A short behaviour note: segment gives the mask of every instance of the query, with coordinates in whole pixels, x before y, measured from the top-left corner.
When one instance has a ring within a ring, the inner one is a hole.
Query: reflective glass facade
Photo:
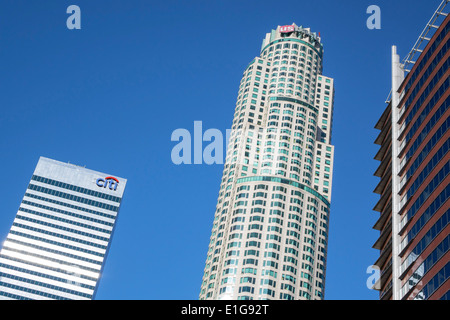
[[[7,237],[2,246],[0,254],[0,299],[39,300],[43,299],[74,300],[93,299],[96,291],[110,243],[126,183],[126,179],[110,177],[106,174],[90,170],[77,166],[41,157],[37,165]],[[113,181],[113,185],[117,184],[116,188],[110,188],[106,181]]]
[[[382,214],[374,227],[380,231],[380,237],[373,246],[381,252],[375,264],[381,268],[381,277],[378,283],[380,291],[380,299],[431,299],[435,300],[448,298],[450,287],[448,264],[450,258],[449,249],[449,201],[450,190],[449,181],[450,159],[448,154],[450,139],[449,128],[450,115],[449,64],[450,18],[448,15],[433,36],[398,89],[400,100],[399,105],[393,108],[390,104],[378,122],[376,128],[382,131],[376,141],[381,147],[375,158],[381,162],[375,174],[381,180],[375,191],[380,194],[380,199],[374,209]],[[399,238],[398,254],[393,254],[392,234],[394,229],[393,214],[398,215],[397,233],[393,235]],[[398,116],[398,130],[392,127],[391,116],[394,111]],[[392,147],[392,138],[398,141],[398,149]],[[393,259],[399,261],[397,270],[393,270]],[[398,186],[392,186],[395,174],[399,182]],[[398,160],[398,167],[391,162],[393,152],[394,159]],[[399,289],[393,288],[393,281],[398,281]],[[394,187],[398,190],[395,195],[396,201],[392,200]]]

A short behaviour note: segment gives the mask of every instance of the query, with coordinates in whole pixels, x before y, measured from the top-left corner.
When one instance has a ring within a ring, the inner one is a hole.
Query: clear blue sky
[[[396,44],[401,57],[407,54],[441,0],[309,0],[264,1],[210,0],[153,1],[123,0],[51,0],[41,1],[1,0],[0,6],[0,164],[2,168],[0,230],[0,242],[6,238],[39,156],[43,156],[128,178],[128,182],[111,248],[96,299],[198,299],[223,165],[175,165],[171,162],[172,132],[179,127],[193,131],[194,121],[203,121],[203,129],[216,128],[224,132],[231,126],[239,82],[246,66],[258,54],[264,35],[279,25],[295,23],[321,33],[324,50],[324,74],[335,79],[335,105],[332,143],[336,146],[325,299],[378,299],[378,293],[366,288],[367,268],[375,262],[379,251],[371,248],[379,233],[372,228],[379,214],[372,210],[379,197],[372,192],[379,180],[372,175],[379,163],[373,159],[378,149],[373,143],[378,133],[374,126],[384,109],[390,85],[390,46]],[[81,7],[81,30],[67,30],[67,7],[72,3]],[[366,8],[373,3],[381,8],[381,30],[368,30]]]

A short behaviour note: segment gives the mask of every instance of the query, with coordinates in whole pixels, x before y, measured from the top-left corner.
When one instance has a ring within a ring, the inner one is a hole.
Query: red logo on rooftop
[[[295,31],[295,26],[293,25],[287,25],[285,26],[281,26],[280,28],[280,32],[283,33],[287,33]]]

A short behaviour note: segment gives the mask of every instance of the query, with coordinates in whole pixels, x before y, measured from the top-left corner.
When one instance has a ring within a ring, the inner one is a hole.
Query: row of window
[[[263,176],[256,176],[252,177],[245,177],[237,179],[236,184],[252,182],[258,181],[267,182],[273,182],[290,185],[308,192],[321,201],[325,204],[325,206],[329,207],[330,205],[329,201],[323,196],[315,190],[309,187],[292,180],[277,177]]]
[[[448,40],[441,50],[438,53],[430,64],[427,69],[423,74],[421,78],[415,85],[412,91],[407,93],[409,96],[405,103],[405,109],[407,109],[415,99],[422,88],[423,84],[427,81],[430,76],[435,70],[437,66],[441,61],[441,59],[446,55],[447,51],[450,46],[450,40]],[[445,74],[448,69],[449,65],[448,65],[449,61],[448,58],[438,72],[442,76],[443,72]],[[438,79],[435,83],[439,82]]]
[[[57,205],[59,205],[73,209],[85,212],[91,214],[100,216],[105,217],[111,219],[115,219],[116,217],[112,215],[105,213],[93,210],[83,207],[76,206],[68,203],[48,198],[33,194],[27,193],[26,192],[24,198],[27,198],[26,197],[35,199],[51,203]],[[47,205],[46,207],[42,207],[45,208],[49,208]],[[38,203],[37,206],[41,206]],[[58,212],[60,211],[55,211]]]
[[[311,185],[313,170],[316,177],[320,177],[320,171],[314,171],[313,166],[306,164],[303,165],[303,170],[300,169],[301,164],[299,159],[301,155],[295,152],[292,155],[290,170],[296,173],[289,173],[289,177],[287,177],[287,172],[283,169],[288,169],[288,164],[289,158],[285,156],[278,156],[276,163],[277,170],[272,171],[271,167],[274,163],[269,161],[263,162],[260,170],[260,174],[267,175],[273,175],[281,176],[284,178],[288,178],[293,181],[298,181],[305,185]],[[231,171],[229,172],[224,172],[221,189],[223,189],[224,185],[232,182],[235,171]],[[325,165],[324,168],[323,179],[330,179],[330,166]],[[327,198],[329,181],[323,181],[324,186],[322,190],[324,198]],[[248,166],[241,166],[241,177],[247,177]],[[256,153],[255,158],[254,166],[258,167],[258,158]],[[252,174],[258,174],[258,169],[256,168],[252,168]],[[321,164],[317,163],[314,168],[321,170]],[[305,158],[305,162],[313,163],[310,158]],[[271,154],[266,154],[263,159],[268,159]],[[318,191],[319,189],[318,185],[314,185],[314,190]],[[251,157],[250,153],[246,151],[245,156],[247,157]],[[246,158],[244,158],[244,163],[248,163],[250,161]],[[319,183],[319,179],[314,179],[314,183]],[[233,158],[231,162],[235,162],[237,159]],[[326,160],[327,164],[332,162]],[[230,177],[228,181],[226,177]],[[221,202],[222,199],[218,200]]]
[[[74,225],[79,227],[96,231],[108,234],[111,234],[111,230],[109,230],[97,227],[92,225],[81,223],[76,221],[63,218],[54,215],[36,211],[20,207],[19,210],[20,211],[34,215],[41,217],[50,219],[64,223]]]
[[[408,115],[412,114],[415,115],[417,114],[417,110],[421,107],[427,98],[430,93],[435,89],[437,85],[441,80],[443,76],[447,73],[449,66],[450,62],[448,59],[442,67],[438,70],[436,74],[429,82],[429,83],[417,100],[413,107],[410,110]],[[445,92],[449,86],[447,77],[442,86],[437,91],[443,90]],[[411,118],[407,117],[405,120],[405,125],[408,125]],[[405,111],[405,106],[401,108],[402,116]],[[440,94],[442,93],[437,93]]]
[[[295,89],[301,91],[296,91],[296,95],[301,96],[303,83],[302,80],[310,84],[311,80],[314,84],[315,79],[310,76],[309,72],[305,73],[302,69],[298,69],[297,79],[302,79],[295,81],[296,70],[297,71],[294,67],[289,67],[289,70],[294,71],[289,73],[281,71],[279,75],[276,71],[272,73],[272,78],[271,82],[275,81],[276,77],[280,76],[280,81],[284,79],[287,74],[289,76],[288,81],[297,83],[299,86]],[[251,71],[247,71],[249,72],[243,76],[240,84],[237,102],[237,106],[242,105],[242,109],[247,102],[249,88],[246,88],[252,84],[250,81],[252,78]],[[310,88],[308,84],[305,84],[305,94],[304,99],[307,101],[313,101],[315,94],[315,90],[311,90],[311,97],[309,97],[310,91],[309,93]],[[255,79],[253,91],[254,92],[258,93],[260,85],[259,81],[261,81],[261,71],[255,77]],[[263,90],[263,96],[260,97],[263,101],[268,91]],[[266,89],[268,81],[264,79],[263,89]],[[279,89],[277,93],[284,93],[284,89]],[[287,92],[293,95],[294,91],[289,89]],[[253,98],[256,99],[258,98],[258,94],[253,94]],[[288,67],[284,66],[280,68],[287,71]],[[275,93],[275,90],[270,90],[268,94]],[[293,84],[287,86],[294,90]],[[256,100],[252,100],[251,103],[256,105]],[[325,94],[329,95],[330,91],[325,91]],[[267,78],[270,76],[266,73],[264,77]],[[273,64],[278,64],[278,61]],[[278,67],[273,68],[278,70]],[[262,107],[265,104],[261,103]],[[308,66],[309,71],[311,71],[309,67]],[[330,86],[327,86],[329,90]],[[245,94],[242,97],[241,94]],[[267,69],[266,72],[269,72]]]
[[[32,289],[25,287],[14,285],[4,282],[0,281],[0,287],[10,288],[24,292],[25,292],[42,296],[49,299],[62,300],[71,300],[68,298],[63,297],[57,295],[51,294],[37,290]],[[34,300],[34,299],[26,297],[16,294],[10,293],[3,291],[0,290],[0,296],[3,296],[11,299],[18,300]]]
[[[300,230],[295,228],[292,230],[288,230],[287,235],[292,238],[285,238],[286,246],[284,249],[285,254],[291,254],[299,258],[300,234]],[[264,253],[264,257],[272,257],[278,260],[281,248],[280,244],[283,238],[279,235],[273,233],[266,236],[267,241],[264,246],[266,250],[275,250]],[[248,241],[245,241],[245,256],[249,255],[259,256],[259,250],[261,247],[261,235],[257,232],[251,232],[247,238]],[[316,243],[310,236],[314,238],[316,233],[309,229],[305,229],[305,233],[303,251],[302,259],[309,260],[313,263],[313,258],[307,254],[315,255],[314,247]],[[241,241],[234,241],[234,239],[238,240],[242,239],[241,233],[236,233],[231,235],[229,240],[232,241],[227,243],[226,249],[228,250],[225,257],[230,257],[239,256],[241,245]],[[317,250],[318,250],[317,255],[318,260],[323,261],[325,260],[326,248],[326,239],[319,238],[319,243],[324,246],[318,245]],[[214,244],[214,234],[211,240],[211,248],[217,247],[222,245],[221,239]],[[296,262],[292,258],[284,257],[285,262]],[[215,255],[220,253],[220,247],[213,253]],[[213,259],[212,263],[218,261],[218,257]],[[295,227],[296,223],[292,222],[293,227]],[[208,261],[210,260],[212,256],[208,256]],[[207,268],[210,267],[208,263]],[[309,244],[313,247],[306,245]],[[236,263],[238,261],[234,259]]]
[[[54,186],[77,192],[82,193],[93,196],[119,203],[121,202],[121,198],[96,191],[76,186],[62,182],[43,177],[35,175],[33,175],[31,179],[40,182]]]
[[[72,194],[66,193],[43,187],[31,184],[28,187],[28,189],[40,192],[58,197],[69,200],[73,201],[78,202],[92,206],[116,212],[118,212],[119,208],[119,207],[111,205],[101,202],[81,197]]]
[[[95,239],[106,242],[108,242],[109,238],[107,237],[103,237],[95,234],[89,233],[76,229],[70,228],[55,224],[46,222],[42,220],[38,219],[35,219],[30,217],[21,215],[18,213],[16,216],[16,220],[20,220],[30,222],[34,225],[41,225],[41,226],[59,230],[65,232],[72,233],[78,235]],[[63,237],[61,236],[63,235],[59,236],[57,237]],[[55,234],[57,233],[52,233]]]
[[[15,266],[3,263],[0,263],[0,267],[8,270],[15,271],[19,273],[29,274],[29,275],[43,278],[64,283],[65,284],[73,285],[78,286],[85,289],[94,290],[96,287],[79,282],[77,282],[63,278],[44,273],[31,270]],[[12,261],[25,263],[32,266],[36,266],[50,270],[55,271],[61,272],[62,271],[57,269],[44,266],[14,258],[10,257],[6,257]],[[81,275],[77,275],[77,277],[86,279],[86,277]],[[65,273],[69,275],[73,275],[66,271]],[[2,258],[6,258],[3,255]],[[13,276],[10,272],[9,274]]]
[[[253,94],[252,97],[253,99],[250,100],[250,110],[255,110],[256,109],[255,105],[257,104],[257,99],[258,97],[263,101],[259,104],[264,107],[264,103],[267,93],[270,95],[277,93],[278,94],[282,94],[295,95],[302,98],[302,93],[304,94],[303,99],[310,102],[312,104],[314,101],[315,93],[314,91],[310,92],[309,89],[302,89],[302,87],[296,86],[294,91],[294,84],[288,84],[286,85],[281,83],[278,86],[279,89],[275,90],[275,85],[271,85],[269,91],[263,90],[262,93],[263,95],[259,96],[257,94]],[[238,97],[237,106],[237,110],[244,110],[247,106],[248,100],[244,96],[241,102]],[[330,104],[327,102],[322,103],[326,106]],[[252,123],[252,119],[249,119],[249,122]],[[249,89],[245,89],[244,93],[248,90]],[[282,89],[286,87],[289,89]],[[261,109],[260,112],[264,112]],[[263,86],[266,87],[266,85]]]
[[[83,215],[68,211],[59,209],[53,206],[49,206],[33,202],[27,200],[23,200],[21,204],[27,205],[46,210],[55,212],[66,216],[80,219],[104,225],[109,227],[113,227],[113,223],[98,219],[95,218],[89,215]],[[108,215],[105,216],[114,220],[114,216]],[[23,208],[21,207],[18,209],[20,210]]]
[[[289,294],[285,293],[280,293],[279,298],[281,300],[295,300],[295,297]],[[299,296],[302,297],[303,297],[309,300],[312,298],[310,293],[303,291],[300,290],[299,292]],[[253,297],[244,295],[245,296],[239,296],[238,295],[237,300],[253,300]],[[317,297],[322,297],[322,292],[316,290],[316,293],[315,293]],[[264,294],[270,295],[273,297],[275,296],[271,294],[268,290],[266,294],[264,290],[263,293]],[[264,298],[264,300],[267,300],[267,298]],[[267,289],[262,289],[265,290]]]
[[[445,301],[446,301],[450,300],[450,290],[446,290],[448,291],[442,295],[440,299],[440,300]]]
[[[442,90],[438,90],[438,91],[423,110],[417,119],[408,132],[405,136],[404,141],[407,143],[414,136],[418,129],[426,118],[434,108],[436,104],[440,99],[443,92]],[[432,116],[436,119],[431,119],[430,122],[436,123],[443,113],[444,115],[450,104],[449,97],[447,98],[436,111]]]
[[[311,293],[307,292],[312,290],[311,284],[305,283],[300,287],[306,289],[304,290],[298,289],[298,297],[303,297],[307,299],[311,299]],[[267,297],[261,297],[259,298],[267,300],[269,296],[273,298],[275,297],[275,290],[268,288],[260,288],[259,293],[260,295],[264,295]],[[254,294],[254,287],[248,286],[241,286],[239,289],[239,293],[247,293]],[[280,299],[285,300],[294,300],[296,297],[288,293],[280,292]],[[288,284],[282,284],[282,289],[290,291],[295,295],[295,289],[292,285]],[[253,300],[253,296],[241,296],[241,295],[237,297],[237,300]],[[219,294],[228,293],[232,292],[229,287],[225,287],[220,289]],[[323,296],[322,289],[319,288],[315,290],[315,296],[320,298]],[[209,291],[205,297],[208,298],[212,297],[213,292]],[[201,295],[205,294],[205,289],[201,289]],[[211,289],[215,286],[208,286],[208,289]],[[265,279],[266,282],[271,280]]]
[[[240,286],[238,291],[239,295],[241,293],[245,293],[254,294],[256,289],[252,286]],[[260,288],[259,290],[259,294],[262,295],[267,295],[273,297],[275,297],[275,292],[277,292],[273,289],[267,288]],[[281,284],[281,290],[286,290],[291,292],[295,295],[296,288],[293,286],[289,284]],[[310,291],[312,290],[312,286],[309,284],[305,282],[302,286],[303,287]],[[285,293],[280,293],[280,299],[287,300],[293,300],[293,295],[292,297],[291,295],[292,299],[281,298],[284,294]],[[226,292],[227,287],[224,287],[226,288],[222,288],[220,292],[219,290],[219,295],[225,292]]]
[[[412,157],[416,152],[416,151],[437,122],[439,122],[440,118],[444,114],[442,109],[440,107],[435,114],[434,114],[430,120],[425,126],[417,138],[411,145],[408,150],[405,157],[406,161]],[[443,108],[447,109],[450,102],[450,97],[448,97],[444,103],[445,107]],[[447,128],[449,122],[449,118],[447,118],[447,121],[443,123],[446,126],[445,129]],[[447,82],[450,83],[450,80]]]
[[[13,243],[19,245],[46,252],[70,258],[87,262],[92,264],[101,265],[101,261],[96,260],[84,257],[84,256],[74,254],[58,250],[53,249],[48,247],[44,247],[39,245],[33,244],[29,242],[25,242],[15,239],[8,238],[4,244],[4,248],[8,248],[8,250],[14,250],[8,246],[9,243]],[[98,272],[98,270],[96,269],[84,267],[87,270],[94,272]],[[37,238],[32,236],[28,236],[27,238],[37,240]],[[49,260],[53,260],[47,255],[44,257]],[[54,259],[59,263],[63,263],[65,262]],[[52,243],[51,241],[46,243]],[[32,253],[27,253],[30,254]]]
[[[307,254],[303,254],[302,257],[303,261],[300,267],[306,271],[314,272],[313,271],[314,258]],[[259,245],[259,241],[247,241],[246,244],[247,249],[246,252],[250,255],[258,256],[259,252],[256,248],[260,247]],[[227,257],[237,256],[239,251],[234,249],[240,247],[240,242],[232,242],[228,244],[227,248],[230,249],[227,253]],[[275,243],[266,243],[266,249],[265,256],[275,258],[278,254],[273,251],[266,251],[272,249],[277,250]],[[242,274],[251,274],[256,275],[258,269],[256,268],[247,266],[242,268]],[[297,274],[297,268],[289,265],[283,265],[282,271],[290,272],[295,275]],[[237,271],[236,267],[229,267],[222,271],[224,277],[225,276],[235,274]],[[277,271],[265,269],[261,271],[263,276],[270,276],[277,277]],[[264,262],[265,267],[278,268],[278,262],[269,260]],[[250,258],[245,259],[246,265],[256,265],[258,260]],[[284,258],[285,262],[293,263],[296,267],[297,263],[295,258],[288,256]],[[237,265],[237,260],[235,259],[227,259],[224,265]],[[210,264],[208,263],[205,269],[204,280],[205,278],[204,285],[207,284],[206,280],[209,274],[209,270]],[[286,248],[286,253],[296,255],[298,255],[298,251],[293,248]],[[318,270],[324,270],[324,265],[319,262],[317,264]],[[217,271],[217,265],[212,265],[211,272]],[[210,277],[210,281],[216,278],[216,276],[213,272]],[[308,275],[307,279],[312,280],[312,277],[306,273],[302,272],[302,274]],[[322,274],[318,272],[318,278],[323,279]],[[320,256],[317,260],[324,261],[324,257]],[[218,261],[217,256],[213,261],[213,263]],[[212,281],[209,286],[210,287],[215,285]],[[216,250],[217,254],[220,251]],[[211,259],[209,255],[208,260]]]
[[[318,56],[316,55],[308,55],[305,53],[307,48],[303,47],[299,50],[303,52],[299,52],[297,49],[299,48],[293,48],[293,50],[289,50],[288,48],[282,50],[282,51],[278,49],[274,52],[270,52],[267,56],[267,58],[275,57],[274,58],[274,60],[279,59],[289,59],[289,55],[291,55],[290,58],[293,59],[298,60],[297,56],[301,56],[300,61],[305,62],[307,61],[303,58],[307,58],[311,64],[312,66],[312,61],[314,61],[314,63],[317,67],[318,61]]]
[[[40,237],[21,232],[13,230],[11,230],[10,233],[11,234],[23,237],[28,239],[35,240],[54,245],[81,252],[101,257],[105,257],[103,256],[106,254],[95,251],[94,251],[79,247],[56,241],[50,240],[46,237]]]
[[[437,48],[445,38],[449,30],[449,23],[447,23],[442,31],[438,34],[436,38],[431,44],[431,45],[427,51],[423,56],[421,59],[421,62],[415,65],[415,70],[408,81],[408,82],[405,87],[405,90],[409,90],[409,89],[413,84],[417,78],[421,73],[422,70],[427,63],[430,58],[434,53]]]
[[[261,50],[263,58],[269,53],[275,50],[282,49],[287,49],[291,48],[294,49],[298,49],[302,51],[307,53],[312,56],[314,51],[321,59],[322,55],[322,48],[319,52],[314,46],[307,42],[297,39],[290,38],[288,39],[282,39],[276,40],[270,43],[264,48]],[[306,48],[307,45],[310,49]],[[299,43],[303,45],[299,45]]]
[[[276,56],[272,59],[271,57],[266,58],[270,61],[274,61],[272,65],[278,65],[279,59],[282,64],[288,64],[292,66],[297,66],[302,68],[306,68],[306,70],[310,72],[313,71],[316,75],[318,70],[317,63],[313,66],[312,67],[312,63],[308,61],[306,65],[304,63],[300,62],[297,63],[297,58],[293,59],[292,56],[290,62],[288,56],[283,56],[282,60],[280,60],[280,56]]]
[[[8,247],[9,243],[2,248],[9,252],[13,252],[25,255],[30,258],[26,261],[16,258],[8,256],[8,252],[4,251],[3,258],[9,259],[15,261],[24,262],[30,265],[37,266],[46,269],[64,273],[69,274],[65,269],[59,268],[50,267],[46,265],[33,262],[35,257],[39,260],[45,260],[53,263],[52,265],[64,266],[75,267],[80,268],[78,269],[94,273],[99,273],[99,268],[96,269],[78,264],[75,265],[73,261],[69,262],[49,256],[27,251],[23,247],[19,249]],[[98,279],[87,276],[80,275],[81,278],[86,279],[91,281],[95,281]],[[31,246],[28,250],[34,246]]]
[[[442,191],[417,220],[411,228],[406,236],[402,242],[402,247],[406,247],[407,244],[414,239],[419,232],[425,225],[434,215],[442,206],[448,199],[450,196],[450,185],[447,185],[445,189]]]
[[[281,284],[281,290],[286,290],[291,292],[292,294],[281,292],[280,291],[279,298],[283,300],[295,300],[295,294],[296,288],[289,284]],[[306,288],[307,291],[299,290],[298,296],[308,298],[306,299],[311,299],[311,295],[308,291],[311,291],[312,287],[308,283],[304,283],[302,288]],[[266,288],[259,288],[259,295],[269,296],[275,298],[276,291],[274,289]],[[240,294],[242,293],[255,294],[255,288],[251,286],[240,286],[238,293]],[[220,295],[224,293],[231,293],[230,289],[229,287],[225,287],[220,289],[219,294]],[[238,296],[237,300],[253,300],[253,296]],[[315,296],[322,297],[322,290],[315,290]],[[265,301],[269,297],[264,297]]]
[[[435,133],[422,149],[422,150],[410,166],[405,175],[406,179],[409,179],[413,175],[423,162],[435,146],[447,132],[448,127],[450,127],[450,121],[449,119],[444,123],[443,123],[439,129],[437,129]],[[449,147],[448,139],[447,138],[443,144],[443,148],[442,152],[446,153],[448,151]]]
[[[416,269],[414,273],[410,276],[401,290],[402,297],[409,292],[426,274],[436,263],[438,261],[448,252],[450,245],[450,235],[448,235],[429,255]]]
[[[404,194],[407,198],[408,199],[412,197],[416,191],[422,184],[424,181],[438,164],[444,157],[445,154],[446,156],[446,152],[444,152],[444,148],[445,148],[449,141],[447,139],[447,143],[444,144],[432,158],[418,175],[414,181],[404,193]]]
[[[83,240],[79,238],[68,236],[58,233],[53,232],[46,230],[15,222],[14,221],[13,226],[13,227],[17,227],[23,229],[29,230],[35,232],[63,239],[70,241],[75,242],[94,247],[106,250],[107,246],[88,241]],[[38,221],[34,221],[32,222],[36,222]]]
[[[312,105],[301,100],[296,99],[292,98],[284,97],[272,97],[271,96],[270,101],[283,101],[288,102],[295,103],[308,108],[309,109],[313,111],[317,114],[318,114],[318,109]]]
[[[447,210],[436,222],[422,238],[410,252],[406,259],[402,263],[401,268],[401,272],[404,272],[420,255],[425,249],[448,224],[450,220],[450,210]]]
[[[422,289],[415,297],[414,299],[417,300],[425,300],[429,298],[439,287],[449,279],[450,275],[450,262],[448,262]]]
[[[423,204],[433,192],[441,182],[445,180],[450,170],[450,161],[448,161],[443,167],[435,176],[425,188],[408,210],[406,216],[409,218],[414,216]],[[404,202],[399,205],[404,206]]]
[[[92,294],[88,294],[58,286],[52,285],[46,283],[25,278],[11,275],[3,273],[0,273],[1,277],[9,278],[14,280],[19,281],[46,288],[59,291],[65,293],[71,294],[82,297],[90,299],[92,298]],[[64,298],[53,294],[49,294],[45,292],[24,287],[0,281],[0,289],[2,286],[22,291],[27,292],[43,296],[44,297],[51,297],[57,299],[64,299]]]

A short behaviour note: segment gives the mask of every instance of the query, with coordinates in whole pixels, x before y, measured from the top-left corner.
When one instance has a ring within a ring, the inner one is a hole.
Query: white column
[[[398,194],[399,190],[400,180],[398,174],[400,167],[400,159],[398,158],[399,148],[399,143],[397,139],[400,132],[398,122],[400,110],[398,108],[401,97],[401,93],[397,92],[404,79],[404,70],[399,57],[396,46],[392,46],[392,98],[391,103],[392,135],[392,294],[393,300],[399,300],[403,297],[400,296],[401,282],[399,278],[400,274],[401,261],[399,254],[401,239],[399,235],[400,217],[398,213],[400,209],[400,198]]]

